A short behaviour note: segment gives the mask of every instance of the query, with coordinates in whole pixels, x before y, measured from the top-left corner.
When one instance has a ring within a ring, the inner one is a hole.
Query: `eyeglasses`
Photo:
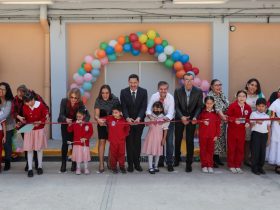
[[[70,96],[70,99],[74,99],[77,100],[79,98],[72,96]]]
[[[216,84],[213,86],[222,86],[222,84]]]
[[[185,79],[186,82],[190,82],[194,80],[195,79]]]
[[[109,94],[109,92],[101,92],[101,94]]]

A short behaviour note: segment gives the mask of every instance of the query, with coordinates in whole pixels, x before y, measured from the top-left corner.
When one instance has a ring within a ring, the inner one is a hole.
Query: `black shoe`
[[[167,168],[168,172],[173,172],[174,170],[173,166],[172,165],[168,165]]]
[[[248,166],[246,167],[251,167],[252,166],[251,163],[246,161],[245,163],[244,161],[244,165]]]
[[[159,167],[164,167],[164,161],[159,161],[158,166]]]
[[[155,170],[152,168],[148,170],[150,174],[155,174]]]
[[[66,161],[62,161],[62,164],[60,170],[61,173],[65,173],[66,171]]]
[[[27,176],[31,178],[32,176],[33,178],[33,170],[28,170],[28,172]]]
[[[143,171],[142,167],[139,165],[140,166],[136,166],[135,169],[136,171],[141,172]]]
[[[121,167],[120,170],[120,171],[122,174],[126,174],[126,169]]]
[[[6,171],[10,170],[10,161],[7,161],[5,162],[4,171]]]
[[[213,162],[213,167],[215,168],[219,168],[219,165],[215,162]]]
[[[253,173],[256,175],[260,175],[260,172],[256,170],[252,170],[252,174]]]
[[[37,170],[37,174],[40,175],[44,174],[43,173],[43,169],[42,168],[38,168]]]
[[[71,169],[72,172],[75,172],[76,170],[76,166],[77,166],[76,162],[72,162]]]
[[[185,170],[187,173],[192,172],[192,166],[189,165],[188,167],[187,165]]]
[[[38,166],[38,162],[35,161],[35,169],[38,170],[39,169]]]
[[[266,173],[263,168],[261,168],[258,170],[260,174],[266,174]]]
[[[158,173],[159,172],[161,171],[157,168],[154,168],[154,172]]]
[[[175,166],[173,167],[178,167],[180,163],[180,161],[179,160],[175,160],[173,165]]]
[[[134,170],[133,166],[128,166],[127,171],[131,173],[134,171]]]
[[[118,170],[116,169],[112,169],[112,173],[115,174],[119,173],[118,172]]]
[[[26,173],[28,170],[28,163],[27,162],[24,169]]]

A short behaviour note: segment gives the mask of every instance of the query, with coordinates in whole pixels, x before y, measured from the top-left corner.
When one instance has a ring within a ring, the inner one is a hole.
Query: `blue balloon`
[[[123,51],[126,52],[130,52],[132,47],[130,43],[127,43],[123,45]]]
[[[138,32],[136,33],[138,37],[143,34],[142,32]]]
[[[115,51],[113,47],[109,45],[108,45],[105,50],[107,55],[115,54],[114,53]]]
[[[91,83],[93,83],[98,79],[95,77],[93,77],[91,81]]]
[[[84,76],[86,73],[86,72],[83,68],[79,68],[78,73],[80,76]]]
[[[172,53],[171,57],[173,61],[179,61],[181,57],[181,53],[180,52],[176,50],[176,51]]]
[[[84,95],[85,90],[83,88],[79,88],[82,96]]]
[[[164,52],[164,47],[161,45],[156,45],[155,47],[155,51],[159,54],[163,52]]]
[[[82,86],[82,88],[86,91],[87,91],[91,90],[92,86],[92,83],[90,82],[84,82]]]
[[[141,53],[140,52],[139,50],[132,49],[131,53],[132,53],[133,56],[137,56]]]
[[[92,76],[94,77],[98,77],[100,74],[100,70],[96,68],[97,69],[93,69],[91,72]]]
[[[181,56],[180,61],[184,64],[188,62],[189,60],[189,55],[185,54]]]
[[[112,55],[108,55],[108,59],[109,61],[113,61],[117,60],[117,58],[116,54],[110,54]]]

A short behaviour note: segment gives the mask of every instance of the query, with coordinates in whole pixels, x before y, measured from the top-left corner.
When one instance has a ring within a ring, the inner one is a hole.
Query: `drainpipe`
[[[43,93],[44,99],[48,106],[50,107],[50,29],[47,17],[47,6],[45,5],[40,5],[40,23],[44,33],[44,82]],[[46,126],[47,130],[47,136],[49,140],[50,134],[50,125]]]

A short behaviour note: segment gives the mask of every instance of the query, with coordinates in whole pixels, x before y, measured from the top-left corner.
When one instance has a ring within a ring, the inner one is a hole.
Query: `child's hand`
[[[271,145],[270,144],[270,139],[268,139],[266,145],[267,146]]]
[[[193,125],[196,124],[197,124],[197,119],[195,118],[193,118],[191,122]]]
[[[235,122],[237,125],[241,124],[240,120],[235,120]]]
[[[260,125],[264,122],[260,121],[256,121],[256,124],[260,124]]]
[[[82,143],[85,143],[87,139],[86,138],[82,138],[80,139]]]
[[[245,128],[251,127],[250,126],[250,124],[249,123],[245,123]]]
[[[204,125],[208,126],[209,125],[209,121],[207,120],[205,120],[204,123]]]
[[[72,122],[72,119],[68,118],[66,118],[66,122],[69,124],[73,123]]]
[[[3,145],[6,141],[6,136],[4,136],[2,140]],[[2,151],[1,150],[1,152],[2,152]],[[1,153],[1,155],[2,155],[2,154]]]
[[[166,143],[166,139],[164,137],[161,142],[161,146],[164,146]]]
[[[35,127],[38,127],[41,123],[41,121],[36,121],[33,123]]]
[[[217,141],[218,137],[216,137],[218,136],[214,137],[213,141]]]

